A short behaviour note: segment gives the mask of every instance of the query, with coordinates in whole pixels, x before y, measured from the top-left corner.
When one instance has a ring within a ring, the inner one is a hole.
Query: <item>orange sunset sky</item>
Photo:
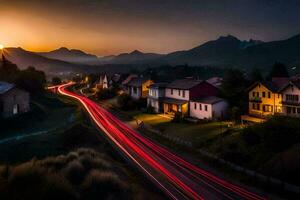
[[[258,1],[259,0],[246,1],[189,0],[185,1],[173,0],[155,0],[151,1],[139,0],[126,1],[122,0],[55,0],[49,1],[27,0],[0,0],[0,43],[7,47],[21,47],[33,51],[49,51],[64,46],[70,48],[78,48],[97,55],[108,55],[131,51],[137,49],[146,52],[164,53],[191,48],[211,39],[215,39],[221,35],[231,34],[243,39],[253,38],[266,41],[285,38],[294,34],[300,33],[300,28],[298,24],[300,18],[297,11],[298,7],[292,4],[283,6],[278,0],[278,5],[266,0]],[[291,12],[288,17],[283,14],[279,19],[276,15],[287,11]],[[250,15],[255,11],[255,16]]]

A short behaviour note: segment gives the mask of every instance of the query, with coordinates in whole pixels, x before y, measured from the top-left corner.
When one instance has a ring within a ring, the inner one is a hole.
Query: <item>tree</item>
[[[46,77],[44,72],[42,71],[37,70],[33,67],[29,67],[26,69],[21,71],[16,81],[17,86],[27,91],[32,94],[39,94],[43,92],[44,90],[44,86],[46,82]]]
[[[2,67],[0,64],[0,80],[2,81],[11,82],[15,82],[18,76],[20,71],[16,65],[12,63],[8,60],[6,59],[4,55],[2,57]]]
[[[258,81],[263,81],[263,77],[260,70],[256,68],[252,69],[252,70],[250,74],[250,80],[252,83]]]
[[[61,80],[59,77],[53,77],[52,79],[52,83],[53,85],[57,85],[61,84],[62,81]]]
[[[277,62],[273,65],[273,66],[268,76],[268,79],[272,79],[274,77],[289,77],[289,74],[287,69],[285,65],[281,63]]]
[[[247,89],[249,87],[249,83],[246,78],[243,72],[239,70],[235,69],[231,69],[226,72],[226,73],[224,77],[221,90],[221,94],[229,103],[231,107],[235,107],[240,108],[241,112],[245,112],[247,109],[248,96]]]

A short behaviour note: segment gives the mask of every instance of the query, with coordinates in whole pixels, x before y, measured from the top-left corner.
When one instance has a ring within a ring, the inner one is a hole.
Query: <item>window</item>
[[[262,97],[265,98],[265,92],[262,92]]]
[[[202,104],[199,104],[199,109],[202,110]]]
[[[171,95],[173,95],[173,89],[171,89]]]
[[[299,96],[298,95],[286,94],[286,101],[298,102]]]
[[[255,110],[256,106],[255,108],[255,103],[252,103],[252,109]]]
[[[181,91],[181,90],[178,90],[178,94],[180,97]]]
[[[259,92],[256,93],[257,97],[259,97]]]
[[[272,93],[268,92],[268,98],[271,98],[271,94]]]
[[[252,96],[255,97],[255,92],[252,92]]]
[[[197,109],[197,103],[194,103],[194,109]]]
[[[183,90],[182,95],[184,98],[185,96],[185,90]]]
[[[297,113],[300,114],[300,108],[297,108]]]
[[[205,111],[209,110],[208,109],[207,105],[205,105]]]
[[[277,98],[280,98],[280,94],[279,93]]]
[[[257,110],[260,110],[260,104],[257,104]]]

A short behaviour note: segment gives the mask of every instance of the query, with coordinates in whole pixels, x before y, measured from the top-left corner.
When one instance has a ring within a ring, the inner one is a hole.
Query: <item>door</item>
[[[13,107],[13,114],[15,115],[19,113],[19,108],[18,104],[15,104]]]

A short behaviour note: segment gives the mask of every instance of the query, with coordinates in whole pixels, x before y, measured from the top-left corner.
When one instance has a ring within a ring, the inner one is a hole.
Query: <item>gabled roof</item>
[[[130,81],[129,81],[127,85],[129,86],[133,86],[138,87],[142,86],[142,84],[151,79],[144,77],[141,78],[134,78]]]
[[[295,79],[297,80],[292,80],[287,83],[280,88],[279,87],[279,92],[281,92],[287,88],[288,86],[293,85],[297,87],[299,90],[300,88],[300,79]]]
[[[277,85],[270,81],[263,81],[259,82],[260,81],[256,82],[250,86],[247,90],[249,91],[256,87],[259,83],[260,84],[264,86],[269,90],[273,92],[277,92],[279,89],[279,87]]]
[[[214,96],[206,96],[208,97],[204,97],[196,98],[191,100],[192,102],[196,102],[208,104],[215,104],[222,101],[226,101],[224,99]]]
[[[203,82],[202,80],[186,79],[180,79],[176,80],[167,85],[167,88],[180,89],[190,89],[194,87]]]
[[[15,87],[15,86],[16,85],[5,82],[0,82],[0,95],[5,93],[9,91],[10,90]]]

